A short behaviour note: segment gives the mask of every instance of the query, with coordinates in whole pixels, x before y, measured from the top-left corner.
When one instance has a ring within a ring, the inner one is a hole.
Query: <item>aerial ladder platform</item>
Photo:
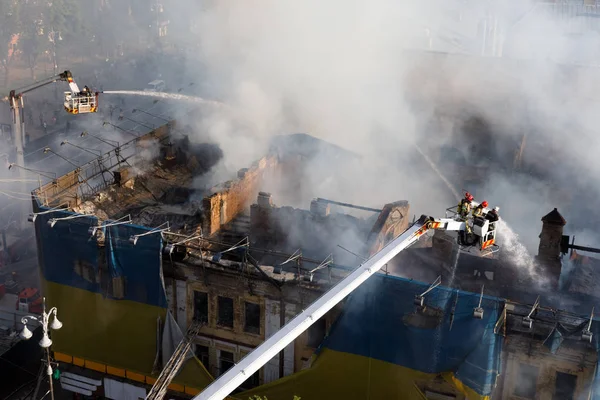
[[[159,376],[146,397],[146,400],[162,400],[166,394],[169,386],[174,378],[178,373],[185,360],[188,353],[190,351],[193,339],[197,336],[203,323],[199,321],[194,321],[178,345],[170,358],[163,368]]]
[[[11,90],[7,98],[11,110],[12,120],[11,144],[16,150],[16,164],[21,167],[25,167],[24,157],[25,135],[25,126],[24,103],[23,96],[28,93],[58,81],[65,81],[69,84],[70,91],[64,93],[64,98],[63,105],[66,111],[71,114],[76,114],[95,113],[98,109],[98,92],[93,93],[86,85],[82,91],[75,82],[71,72],[67,70],[59,74],[37,82],[19,89]],[[23,202],[23,216],[28,214],[26,202]],[[23,192],[28,192],[25,182],[23,184]],[[19,168],[19,173],[23,179],[23,168]],[[19,221],[19,225],[23,222],[24,218]]]
[[[454,231],[459,233],[459,238],[464,236],[468,223],[471,223],[469,231],[474,240],[469,241],[470,245],[476,247],[482,252],[495,245],[496,222],[487,220],[483,218],[473,218],[473,221],[465,221],[458,217],[437,219],[423,215],[403,233],[387,244],[383,249],[367,260],[285,325],[278,331],[213,382],[199,394],[193,400],[221,400],[225,398],[312,325],[362,284],[371,276],[376,273],[402,251],[418,241],[427,231],[434,230]],[[465,241],[459,239],[460,243],[464,246]]]

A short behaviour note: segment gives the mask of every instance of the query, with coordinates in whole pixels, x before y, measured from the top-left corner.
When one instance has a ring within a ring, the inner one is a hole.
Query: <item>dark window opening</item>
[[[196,357],[201,361],[205,368],[209,369],[209,348],[206,346],[200,345],[196,345]]]
[[[310,327],[308,331],[308,341],[307,345],[310,347],[317,348],[321,343],[325,337],[326,333],[326,320],[322,318],[316,322],[312,325]]]
[[[556,376],[555,389],[553,400],[573,400],[575,393],[577,381],[577,375],[574,375],[560,372],[556,372]]]
[[[194,291],[194,320],[206,323],[208,320],[208,294],[203,292]]]
[[[233,328],[234,322],[234,307],[232,298],[223,297],[219,296],[218,299],[218,319],[217,324],[224,327]]]
[[[250,303],[245,301],[245,320],[244,331],[249,333],[258,334],[260,333],[261,309],[259,304]]]
[[[219,375],[223,374],[234,365],[234,356],[232,352],[222,351],[221,349],[220,353],[219,364]]]
[[[520,364],[517,379],[516,385],[514,391],[514,395],[527,399],[533,399],[535,398],[538,375],[539,375],[539,368],[531,365],[524,364]]]

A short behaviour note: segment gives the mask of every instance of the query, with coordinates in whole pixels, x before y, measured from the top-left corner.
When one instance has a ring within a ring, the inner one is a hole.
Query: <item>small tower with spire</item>
[[[556,207],[553,210],[542,218],[542,232],[541,230],[537,259],[542,269],[557,288],[561,272],[561,252],[560,245],[563,233],[564,226],[566,225],[566,221],[558,211]]]

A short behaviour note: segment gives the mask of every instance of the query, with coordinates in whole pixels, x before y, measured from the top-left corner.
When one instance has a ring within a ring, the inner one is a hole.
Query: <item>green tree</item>
[[[4,71],[4,87],[7,87],[9,82],[9,71],[17,55],[13,43],[18,38],[19,30],[19,7],[20,3],[16,0],[0,0],[0,64]]]

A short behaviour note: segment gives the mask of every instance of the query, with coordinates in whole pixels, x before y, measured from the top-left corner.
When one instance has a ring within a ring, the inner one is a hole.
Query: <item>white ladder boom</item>
[[[230,394],[257,371],[320,318],[368,279],[372,275],[377,272],[395,256],[418,240],[424,233],[430,229],[433,219],[422,215],[419,220],[372,257],[356,269],[345,278],[315,301],[310,306],[295,317],[278,331],[207,387],[204,391],[193,398],[193,400],[221,400]]]

